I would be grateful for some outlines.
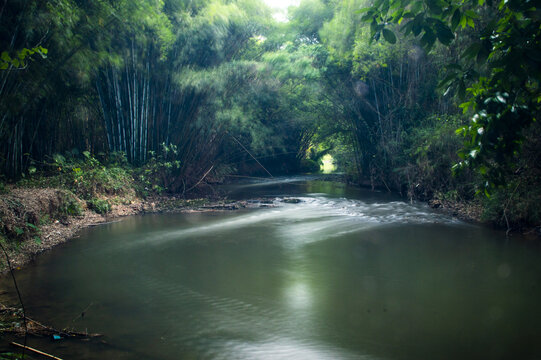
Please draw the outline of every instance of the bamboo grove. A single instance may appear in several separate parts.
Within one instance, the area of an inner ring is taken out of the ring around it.
[[[218,178],[226,174],[263,175],[317,170],[320,156],[330,153],[351,181],[402,193],[412,198],[473,199],[476,193],[487,193],[484,205],[493,220],[514,212],[517,222],[536,224],[541,213],[535,199],[539,200],[539,51],[539,10],[536,1],[510,2],[431,0],[413,2],[401,0],[304,0],[289,10],[287,23],[274,20],[271,9],[259,0],[102,0],[11,0],[0,3],[0,62],[0,164],[5,182],[54,169],[56,155],[92,153],[104,163],[121,153],[133,167],[143,167],[158,160],[171,164],[161,186],[171,192],[185,192],[205,177]]]

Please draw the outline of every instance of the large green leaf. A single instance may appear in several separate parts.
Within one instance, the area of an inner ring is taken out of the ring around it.
[[[453,31],[457,28],[460,22],[461,18],[461,13],[459,8],[457,8],[454,12],[452,17],[451,20],[451,27]]]
[[[437,23],[435,27],[436,32],[438,39],[441,43],[445,45],[449,45],[454,39],[454,35],[450,28],[446,25],[442,23]]]
[[[424,14],[420,14],[416,16],[414,20],[413,19],[412,31],[415,36],[417,36],[421,33],[425,19],[424,18]]]
[[[397,39],[393,31],[392,31],[385,28],[382,31],[383,36],[387,42],[392,43],[390,44],[395,44]]]
[[[426,28],[424,34],[421,39],[421,45],[427,49],[429,51],[432,47],[434,44],[436,40],[436,36],[433,31],[429,28]]]

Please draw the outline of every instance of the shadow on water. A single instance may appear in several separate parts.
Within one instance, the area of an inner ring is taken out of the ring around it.
[[[541,344],[538,340],[541,312],[537,303],[541,293],[541,262],[538,250],[519,242],[505,243],[505,234],[459,221],[434,212],[422,204],[408,204],[393,195],[365,191],[330,182],[292,178],[275,180],[271,183],[248,183],[231,187],[231,198],[268,197],[277,207],[229,212],[140,216],[84,231],[78,239],[39,258],[35,265],[17,273],[30,315],[58,327],[70,326],[106,334],[107,344],[52,343],[43,339],[31,339],[30,343],[66,358],[93,359],[109,358],[124,359],[430,359],[535,359],[541,357]],[[84,318],[74,319],[89,303],[93,304]],[[300,203],[282,203],[283,196],[299,198]],[[2,288],[9,288],[7,281],[2,281]]]

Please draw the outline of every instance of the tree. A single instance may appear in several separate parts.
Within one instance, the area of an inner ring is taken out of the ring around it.
[[[525,135],[532,123],[538,120],[541,107],[541,20],[539,16],[539,1],[519,1],[451,0],[447,1],[427,0],[412,2],[405,0],[376,0],[372,6],[361,9],[363,20],[370,23],[372,37],[376,40],[382,35],[385,40],[392,43],[396,41],[395,31],[417,37],[424,48],[430,50],[436,41],[450,47],[458,32],[468,27],[476,29],[469,46],[461,55],[460,63],[448,63],[449,75],[439,83],[445,89],[456,88],[460,96],[467,99],[461,106],[465,112],[471,111],[471,123],[457,131],[464,136],[465,142],[460,154],[462,160],[456,167],[473,166],[487,178],[485,192],[489,192],[492,187],[505,184],[505,175],[513,166],[514,160],[518,155]]]

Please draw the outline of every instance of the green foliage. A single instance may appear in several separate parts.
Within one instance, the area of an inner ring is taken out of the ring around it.
[[[111,203],[108,200],[104,199],[95,198],[87,201],[87,205],[90,209],[99,214],[106,214],[112,211],[112,207]]]
[[[73,190],[83,198],[87,199],[100,194],[111,195],[128,195],[133,181],[131,174],[126,169],[115,167],[109,168],[99,165],[98,166],[85,169],[77,168],[73,168],[71,176],[73,180]]]
[[[485,221],[489,221],[501,227],[514,228],[516,230],[541,225],[541,208],[539,205],[539,199],[541,196],[541,192],[538,187],[533,188],[522,185],[517,179],[504,188],[497,188],[490,197],[486,197],[483,201],[484,212],[482,216]]]
[[[26,227],[34,231],[35,232],[40,232],[40,231],[39,227],[31,223],[26,222],[28,223],[24,224],[26,225]]]
[[[124,155],[118,154],[112,154],[112,160],[114,163],[109,166],[102,165],[101,162],[87,151],[83,151],[82,158],[72,153],[66,154],[66,156],[58,154],[53,155],[52,161],[49,165],[54,171],[54,177],[38,177],[33,180],[26,181],[26,185],[30,182],[35,181],[37,186],[42,186],[46,184],[51,184],[67,188],[77,195],[85,199],[92,199],[98,195],[117,196],[115,195],[131,196],[133,181],[130,168],[118,166],[118,162],[123,162]]]
[[[3,223],[3,221],[0,221],[0,232],[8,237],[6,238],[13,240],[17,242],[17,244],[27,239],[34,239],[35,243],[40,243],[41,230],[39,226],[27,221],[25,223],[26,217],[22,217],[16,219],[8,225]]]
[[[463,123],[459,116],[442,116],[440,117],[430,117],[413,129],[406,140],[404,164],[396,170],[402,178],[402,182],[408,184],[408,194],[412,197],[424,199],[439,198],[443,200],[467,200],[472,199],[475,192],[474,179],[467,171],[458,176],[453,176],[451,167],[458,159],[457,152],[461,146],[460,138],[456,136],[455,129]]]
[[[319,148],[313,147],[310,148],[308,152],[308,158],[319,164],[321,163],[323,157],[333,151],[334,145],[335,144],[331,144],[328,148],[324,148],[321,144]]]
[[[181,163],[178,159],[179,155],[178,149],[176,145],[167,145],[163,142],[161,151],[157,154],[153,152],[150,153],[150,160],[145,166],[138,171],[138,181],[141,185],[139,191],[142,196],[147,196],[151,193],[155,193],[160,194],[165,191],[170,190],[177,192],[182,189],[178,188],[171,189],[171,187],[180,182]]]
[[[91,148],[97,153],[106,150],[107,143],[103,136],[102,120],[95,90],[97,68],[110,63],[120,63],[126,48],[135,40],[152,44],[155,50],[156,59],[164,58],[174,39],[172,27],[167,15],[163,12],[164,2],[151,0],[87,1],[56,0],[52,1],[24,1],[14,0],[2,5],[0,29],[3,35],[0,41],[1,56],[0,68],[9,67],[4,71],[0,71],[0,112],[2,116],[0,123],[0,166],[10,180],[20,178],[29,168],[40,170],[32,162],[39,164],[54,153],[62,153],[71,148]],[[28,67],[29,60],[48,53],[49,57]]]
[[[83,208],[75,195],[69,191],[64,191],[61,197],[57,215],[60,217],[71,216],[81,216],[83,213]]]
[[[483,201],[485,210],[483,215],[484,219],[504,227],[515,229],[522,229],[541,226],[541,208],[539,200],[541,195],[541,141],[541,126],[538,122],[524,130],[524,141],[521,152],[514,158],[514,166],[508,168],[504,175],[504,184],[491,189],[490,193]]]
[[[15,226],[14,229],[14,231],[17,236],[21,236],[25,233],[24,229],[23,229],[19,227]]]
[[[42,58],[46,58],[48,50],[41,46],[37,46],[31,49],[25,48],[15,52],[12,58],[8,51],[3,51],[0,56],[0,70],[6,70],[11,67],[13,67],[16,69],[20,69],[26,67],[29,59],[32,60],[32,55],[39,54]]]
[[[358,183],[404,190],[419,198],[467,199],[477,190],[497,194],[486,204],[516,220],[526,216],[510,206],[519,203],[536,213],[520,199],[535,192],[535,160],[521,161],[526,147],[539,142],[534,130],[540,112],[540,29],[537,5],[529,1],[516,2],[405,0],[304,0],[288,12],[289,23],[274,23],[269,9],[259,0],[182,0],[26,1],[14,0],[2,6],[0,69],[0,156],[0,166],[7,179],[20,179],[23,186],[56,186],[69,189],[97,212],[108,213],[115,196],[132,197],[134,186],[142,196],[167,192],[183,193],[222,179],[233,171],[256,175],[318,170],[317,161],[327,148],[340,168]],[[82,213],[78,201],[66,201],[60,212],[65,215]],[[466,117],[472,120],[466,124],[458,114],[459,98]],[[517,182],[515,174],[527,174],[528,181]],[[17,228],[26,233],[32,228],[20,223]],[[27,66],[33,58],[46,55],[50,56]],[[453,178],[449,166],[458,162]],[[479,176],[472,175],[470,167],[477,169]]]
[[[289,25],[295,33],[295,41],[306,43],[318,43],[320,40],[319,31],[323,26],[325,22],[332,18],[333,14],[333,9],[322,1],[320,0],[302,0],[298,7],[293,7],[289,14]]]
[[[449,75],[440,83],[442,87],[455,86],[461,98],[467,96],[465,103],[461,105],[465,112],[470,111],[474,113],[471,123],[458,131],[464,136],[464,145],[460,154],[461,160],[457,165],[457,169],[472,165],[487,179],[485,192],[489,193],[493,187],[504,184],[506,168],[512,167],[513,157],[520,151],[524,136],[523,131],[538,119],[541,108],[541,59],[540,55],[541,21],[538,15],[539,9],[534,2],[502,1],[495,7],[492,2],[459,0],[446,2],[421,1],[409,6],[409,2],[401,0],[386,1],[377,1],[370,7],[362,9],[363,20],[370,23],[372,37],[378,40],[380,32],[384,31],[384,38],[389,39],[388,23],[392,25],[402,33],[420,38],[420,44],[429,51],[437,40],[444,45],[450,45],[455,37],[453,32],[460,28],[475,28],[476,32],[469,46],[460,56],[460,63],[448,63]]]
[[[118,151],[114,151],[109,154],[107,164],[109,166],[116,167],[125,168],[129,167],[129,163],[125,152]]]
[[[51,158],[50,162],[46,163],[42,171],[22,180],[18,182],[18,186],[31,187],[59,187],[68,189],[78,196],[84,199],[91,199],[99,195],[112,196],[121,196],[128,197],[133,196],[133,185],[134,181],[131,174],[132,170],[126,165],[119,165],[123,160],[124,156],[120,154],[113,154],[112,158],[115,162],[107,166],[104,165],[87,151],[82,152],[82,157],[78,155],[78,150],[64,154],[66,155],[54,154]]]
[[[16,360],[20,359],[20,353],[6,352],[2,352],[4,353],[0,353],[0,359],[3,360]]]

